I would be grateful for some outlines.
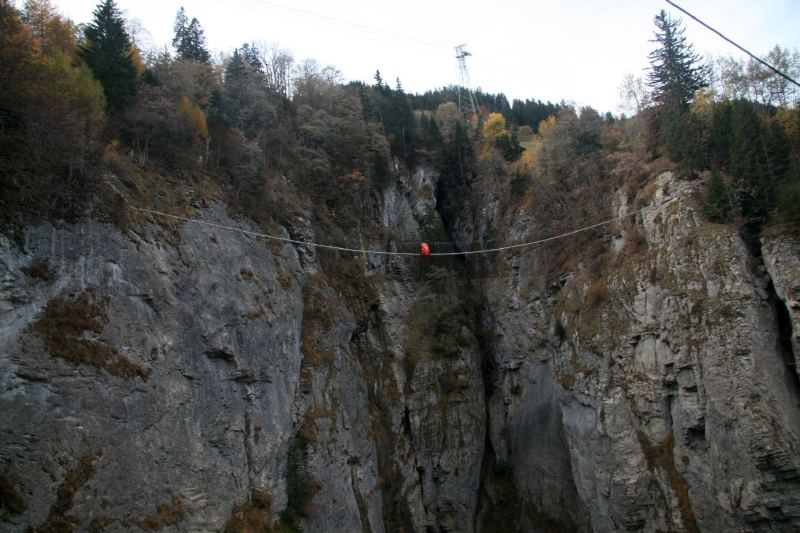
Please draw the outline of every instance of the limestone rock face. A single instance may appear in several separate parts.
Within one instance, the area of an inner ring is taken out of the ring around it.
[[[81,527],[107,522],[107,530],[129,530],[131,521],[143,520],[176,498],[183,530],[220,531],[235,502],[245,500],[253,487],[270,491],[279,507],[285,494],[287,453],[295,422],[293,405],[297,392],[299,371],[303,273],[292,247],[268,246],[251,237],[194,224],[183,225],[178,233],[129,238],[110,226],[85,221],[75,225],[39,225],[26,227],[22,244],[2,240],[1,391],[3,476],[25,502],[26,511],[10,516],[10,524],[38,526],[62,514]],[[222,205],[203,212],[203,221],[232,224]],[[78,476],[83,458],[92,458],[82,475]]]
[[[24,228],[24,243],[3,238],[0,253],[3,279],[1,341],[2,483],[12,502],[2,515],[4,527],[14,530],[63,524],[80,529],[127,530],[135,525],[195,531],[237,530],[250,513],[267,525],[282,524],[311,531],[472,530],[477,506],[485,437],[485,414],[480,349],[466,319],[450,323],[449,314],[462,312],[456,283],[427,284],[416,258],[387,260],[380,256],[358,256],[353,261],[369,273],[365,282],[354,287],[323,273],[313,248],[287,245],[207,225],[189,223],[172,232],[153,225],[126,236],[114,227],[88,221],[73,225],[37,224]],[[423,168],[384,191],[377,217],[401,239],[416,239],[422,225],[440,225],[434,192],[438,175]],[[217,204],[197,215],[202,222],[257,230],[229,217],[225,205]],[[442,326],[459,341],[436,343],[434,328]],[[309,227],[292,227],[292,235],[314,240]]]
[[[567,254],[554,270],[554,248],[524,247],[489,257],[454,258],[340,254],[226,230],[214,224],[260,231],[246,221],[234,220],[221,202],[197,211],[196,218],[213,225],[185,223],[173,230],[151,223],[128,233],[93,221],[28,224],[18,241],[0,236],[0,530],[57,529],[84,531],[238,531],[281,526],[288,531],[792,531],[800,529],[800,384],[795,363],[800,327],[800,244],[786,235],[764,236],[760,243],[745,240],[731,227],[706,223],[698,210],[698,184],[666,173],[653,179],[639,198],[620,190],[613,210],[626,221],[608,225],[573,245],[597,247],[597,254]],[[373,221],[392,237],[371,249],[417,250],[420,236],[450,234],[457,244],[433,246],[477,247],[498,238],[513,242],[528,241],[540,222],[523,211],[505,217],[502,191],[495,188],[449,190],[433,170],[419,167],[373,198]],[[281,235],[314,240],[308,214]]]
[[[789,326],[797,350],[798,243],[784,237],[766,239],[763,248],[767,269],[733,229],[704,222],[697,210],[696,183],[680,181],[667,172],[655,181],[652,199],[641,211],[641,242],[625,237],[632,227],[609,226],[602,238],[614,244],[604,259],[611,266],[598,276],[587,263],[565,269],[551,287],[535,281],[546,277],[541,251],[510,253],[504,258],[513,275],[487,282],[487,317],[494,331],[495,391],[490,399],[489,427],[495,453],[511,462],[527,519],[549,517],[571,530],[681,530],[790,531],[800,526],[800,392],[790,345],[780,342]],[[515,240],[523,240],[531,221],[520,220],[515,227]],[[790,308],[785,321],[779,318],[778,306]],[[630,213],[628,206],[618,205],[619,217]],[[526,529],[538,529],[533,520]]]
[[[785,346],[784,351],[788,352],[790,347],[793,358],[788,363],[794,366],[794,370],[800,375],[800,370],[796,365],[796,358],[800,356],[800,252],[800,238],[785,235],[765,236],[760,244],[764,259],[764,264],[774,286],[775,294],[778,299],[776,303],[779,315],[779,319],[784,321],[786,337],[782,341],[789,340],[791,346]]]

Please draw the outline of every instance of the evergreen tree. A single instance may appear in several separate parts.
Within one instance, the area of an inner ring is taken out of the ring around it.
[[[703,168],[707,158],[705,152],[707,142],[703,137],[704,132],[702,122],[692,113],[687,111],[682,113],[674,113],[665,112],[663,125],[666,129],[667,134],[666,141],[667,153],[672,160],[680,163],[680,170],[686,177],[695,177],[697,171]]]
[[[770,208],[774,201],[774,184],[769,171],[766,149],[766,137],[764,128],[753,103],[743,100],[737,100],[732,104],[731,117],[730,171],[734,179],[734,187],[743,215],[754,221],[765,221],[768,217]]]
[[[93,12],[93,21],[84,29],[85,43],[79,48],[79,54],[91,69],[95,77],[103,87],[109,108],[113,113],[123,109],[136,90],[136,71],[132,59],[132,45],[130,37],[125,29],[123,20],[114,0],[103,0]]]
[[[178,57],[182,57],[185,52],[184,45],[186,42],[186,37],[189,22],[184,7],[181,6],[175,17],[174,28],[174,36],[172,42],[172,44],[176,51]]]
[[[731,103],[726,101],[718,103],[714,106],[707,141],[708,161],[711,167],[726,169],[730,166],[731,118]]]
[[[729,221],[733,213],[733,204],[727,187],[718,170],[715,168],[712,172],[708,187],[708,192],[706,202],[704,209],[706,215],[709,220],[719,223],[725,223]]]
[[[684,36],[684,28],[681,28],[681,19],[673,19],[662,9],[654,20],[657,30],[653,41],[659,45],[650,55],[650,71],[648,75],[648,83],[654,90],[654,98],[657,103],[679,108],[684,110],[697,90],[708,85],[708,68],[702,64],[700,59]]]
[[[525,150],[519,143],[516,133],[512,132],[508,132],[495,140],[495,146],[500,149],[505,160],[511,162],[519,160]]]
[[[445,173],[465,179],[471,171],[470,165],[473,155],[468,133],[461,121],[457,121],[455,125],[452,140],[445,145],[442,156],[443,166]]]
[[[239,50],[242,57],[253,69],[257,74],[263,74],[264,70],[264,67],[255,44],[244,43]]]
[[[266,98],[267,93],[262,63],[258,58],[257,49],[253,46],[244,43],[240,48],[235,49],[225,71],[223,96],[225,115],[226,120],[232,125],[241,129],[247,138],[252,140],[264,132],[265,124],[271,119],[275,111],[271,103]]]
[[[224,78],[226,83],[237,79],[245,75],[247,69],[246,68],[245,62],[240,53],[238,48],[234,49],[234,50],[231,58],[227,65]]]
[[[182,6],[176,15],[174,27],[175,34],[172,43],[177,55],[179,59],[194,61],[207,64],[210,63],[211,56],[207,48],[204,32],[198,20],[193,17],[190,22]]]
[[[654,19],[657,30],[653,42],[657,43],[657,47],[649,56],[651,65],[647,83],[653,88],[653,97],[658,106],[653,130],[655,134],[656,142],[665,142],[669,157],[684,164],[689,174],[693,174],[699,164],[702,154],[697,145],[699,141],[699,131],[688,110],[689,104],[697,90],[708,85],[708,68],[701,64],[700,58],[686,40],[680,19],[673,19],[663,9]]]
[[[201,63],[209,64],[211,57],[206,45],[206,40],[204,35],[204,31],[196,18],[192,18],[190,23],[188,32],[189,36],[189,40],[191,44],[192,56],[188,58]]]

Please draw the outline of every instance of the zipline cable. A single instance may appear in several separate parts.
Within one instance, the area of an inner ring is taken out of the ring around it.
[[[285,237],[281,237],[205,221],[134,206],[129,204],[131,208],[142,212],[174,219],[237,232],[248,235],[293,244],[343,252],[391,256],[407,256],[419,257],[420,253],[378,250],[371,250],[310,242],[302,241]],[[571,236],[586,231],[623,220],[643,212],[647,207],[640,209],[619,217],[612,218],[598,223],[561,234],[538,240],[486,249],[451,252],[440,252],[430,253],[431,257],[466,255],[487,254],[537,245]]]
[[[531,246],[541,244],[570,236],[616,222],[619,222],[627,218],[643,212],[646,208],[642,208],[623,216],[610,219],[588,226],[562,234],[534,241],[503,246],[501,247],[480,250],[452,252],[431,253],[431,256],[444,256],[467,255],[494,253],[507,250]]]
[[[375,251],[324,244],[302,241],[294,239],[265,234],[225,225],[180,216],[149,209],[132,206],[130,208],[143,212],[175,219],[183,221],[237,232],[256,237],[259,237],[282,242],[324,249],[355,253],[369,253],[379,255],[418,256],[418,253],[408,252],[380,251]]]

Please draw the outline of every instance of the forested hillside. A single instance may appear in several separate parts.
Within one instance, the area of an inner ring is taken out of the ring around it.
[[[113,2],[100,4],[90,23],[79,30],[47,1],[28,1],[19,12],[8,2],[3,3],[3,130],[3,210],[8,220],[21,213],[74,216],[88,196],[115,194],[102,184],[103,169],[115,165],[120,174],[148,176],[167,174],[192,180],[209,179],[236,204],[257,217],[273,199],[265,188],[271,176],[286,176],[318,203],[326,196],[336,196],[337,183],[347,176],[364,178],[365,191],[385,188],[396,165],[432,164],[447,175],[465,178],[486,168],[513,182],[516,196],[553,184],[573,191],[589,183],[568,183],[571,177],[585,182],[603,174],[580,169],[614,153],[633,153],[643,162],[667,156],[689,177],[711,171],[708,215],[722,223],[737,218],[761,224],[770,220],[797,220],[800,132],[795,86],[763,68],[720,57],[715,71],[702,63],[682,37],[676,22],[658,15],[659,48],[653,52],[647,90],[640,80],[628,79],[623,86],[638,112],[630,119],[538,100],[509,101],[501,94],[474,93],[481,115],[469,118],[457,107],[459,88],[454,86],[418,94],[405,94],[398,79],[392,88],[376,71],[374,85],[345,82],[333,66],[323,66],[310,59],[296,64],[289,51],[243,43],[232,55],[213,62],[200,23],[181,10],[175,18],[174,52],[144,53],[137,48]],[[775,47],[769,57],[789,69],[798,70],[797,53]],[[685,54],[674,66],[668,57],[671,53]]]
[[[3,273],[0,397],[0,523],[10,531],[557,531],[790,531],[800,526],[800,385],[796,363],[800,338],[800,88],[759,64],[730,57],[703,60],[684,37],[682,22],[663,11],[655,15],[647,79],[627,77],[620,87],[629,114],[475,91],[476,113],[464,105],[470,89],[451,85],[416,94],[383,79],[377,64],[373,83],[346,81],[335,67],[293,57],[287,49],[244,42],[229,54],[215,55],[189,5],[175,13],[172,50],[144,50],[114,0],[102,0],[84,25],[64,18],[50,0],[0,1],[0,263]],[[799,52],[777,46],[764,57],[796,80],[800,74]],[[422,241],[432,244],[433,257],[415,257]],[[344,247],[355,253],[315,248],[316,243]]]

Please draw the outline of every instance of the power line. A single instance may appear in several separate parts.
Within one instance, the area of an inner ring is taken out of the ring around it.
[[[735,42],[707,24],[683,8],[679,6],[670,0],[666,0],[667,3],[684,13],[691,18],[720,37],[748,55],[777,74],[794,84],[800,87],[800,83],[795,80],[777,68],[768,63]]]
[[[365,25],[303,9],[297,8],[266,0],[250,0],[255,3],[260,4],[284,11],[296,13],[304,17],[310,17],[329,21],[334,23],[339,27],[343,26],[394,38],[409,42],[413,42],[418,43],[432,49],[441,51],[444,46],[443,43],[432,41],[419,37],[388,30],[376,28]]]
[[[571,100],[570,90],[555,84],[548,80],[532,76],[520,69],[501,64],[486,57],[479,55],[473,54],[473,58],[498,73],[508,75],[520,81],[524,81],[532,84],[535,86],[539,86],[543,85],[548,87],[552,90],[562,93],[562,100]]]
[[[302,241],[285,237],[281,237],[196,219],[171,214],[159,211],[137,207],[129,204],[130,208],[138,211],[183,221],[236,232],[252,236],[259,237],[286,243],[343,252],[392,256],[408,256],[419,257],[420,253],[380,250],[372,250]],[[430,256],[447,256],[487,254],[537,245],[571,236],[632,217],[644,211],[646,207],[621,216],[610,219],[558,235],[538,240],[487,249],[450,252],[441,252],[431,253]]]
[[[378,42],[401,46],[405,49],[411,48],[428,54],[433,53],[447,55],[444,45],[398,33],[371,27],[324,15],[263,0],[221,0],[225,3],[245,9],[264,13],[313,25],[325,29]]]
[[[345,34],[351,37],[357,37],[398,47],[402,47],[403,51],[414,50],[428,54],[434,54],[451,57],[449,53],[445,50],[450,47],[443,43],[401,33],[373,27],[318,13],[303,9],[291,7],[267,0],[220,0],[224,3],[241,8],[282,17],[287,19],[307,23],[331,31]],[[550,83],[546,80],[534,78],[525,74],[519,69],[504,66],[479,56],[473,56],[478,60],[490,65],[498,72],[522,80],[548,86],[569,96],[569,91]]]

